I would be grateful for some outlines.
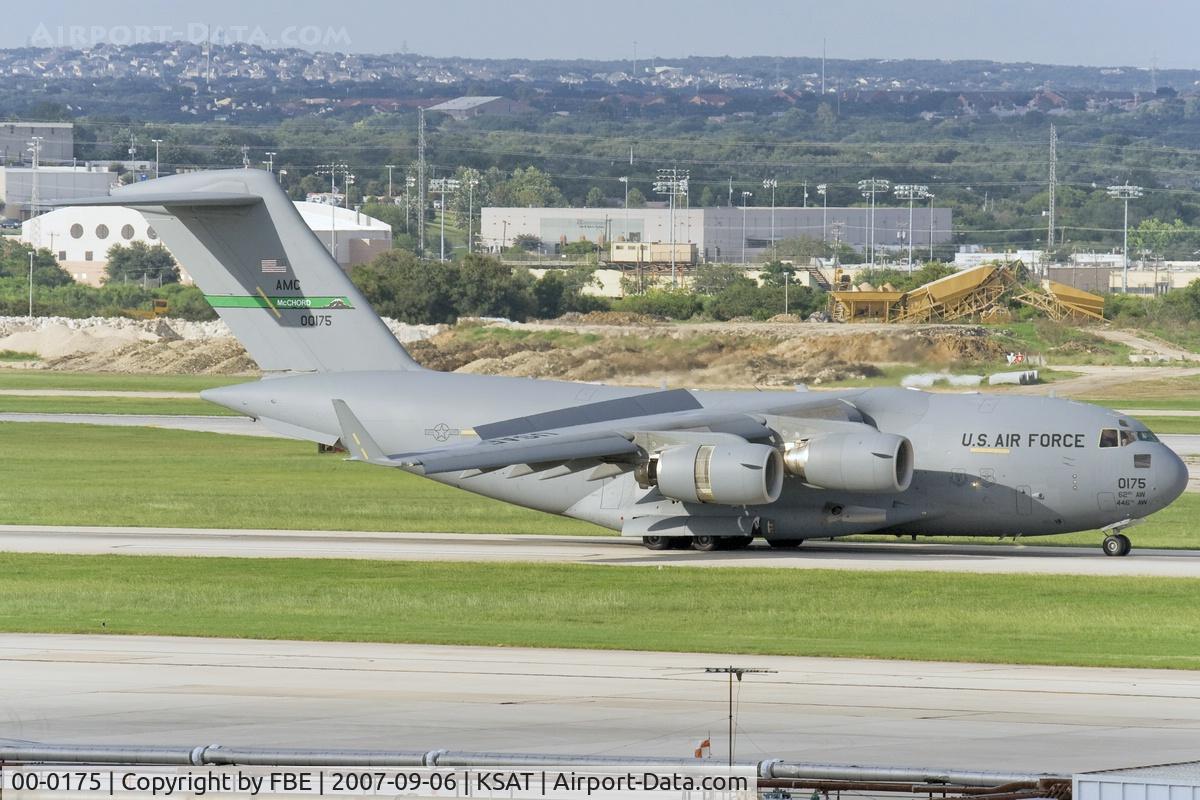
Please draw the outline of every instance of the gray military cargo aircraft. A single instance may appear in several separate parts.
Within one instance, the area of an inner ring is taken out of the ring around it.
[[[1127,555],[1131,545],[1123,529],[1174,501],[1189,478],[1183,461],[1140,422],[1108,409],[1060,399],[925,392],[890,388],[819,392],[660,391],[509,377],[439,373],[421,368],[389,332],[268,172],[245,169],[176,175],[120,188],[109,197],[76,201],[71,205],[120,205],[140,210],[266,374],[261,381],[205,391],[203,398],[257,419],[280,434],[330,445],[340,441],[354,460],[405,471],[518,505],[589,521],[641,539],[649,549],[745,547],[757,536],[776,548],[794,546],[804,540],[866,533],[1018,537],[1103,529],[1106,555]]]

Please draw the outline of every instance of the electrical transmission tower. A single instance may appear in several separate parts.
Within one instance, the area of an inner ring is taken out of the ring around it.
[[[418,175],[417,179],[418,197],[419,251],[423,257],[425,253],[425,217],[427,184],[426,177],[426,134],[424,108],[419,108],[418,135]]]
[[[1050,157],[1049,164],[1048,211],[1047,251],[1053,250],[1055,241],[1056,177],[1057,145],[1057,136],[1055,124],[1050,125]]]

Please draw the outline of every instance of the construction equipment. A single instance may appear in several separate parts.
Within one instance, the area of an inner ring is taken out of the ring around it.
[[[168,300],[164,298],[152,298],[152,309],[141,309],[127,308],[121,310],[122,315],[135,319],[154,319],[168,315],[170,310]]]
[[[1104,297],[1053,281],[1043,280],[1037,289],[1020,282],[1024,269],[1020,261],[1004,264],[985,264],[941,278],[906,292],[890,291],[890,286],[880,289],[864,284],[854,288],[848,276],[840,271],[835,275],[835,290],[830,293],[830,317],[837,321],[853,322],[857,321],[923,323],[999,319],[1007,315],[1009,300],[1034,307],[1054,320],[1103,320]]]

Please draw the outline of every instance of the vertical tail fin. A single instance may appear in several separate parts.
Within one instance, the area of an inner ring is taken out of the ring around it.
[[[108,198],[73,201],[70,205],[121,205],[138,209],[205,294],[206,298],[264,371],[410,370],[419,368],[372,309],[307,225],[271,174],[260,170],[242,169],[176,175],[117,189]]]

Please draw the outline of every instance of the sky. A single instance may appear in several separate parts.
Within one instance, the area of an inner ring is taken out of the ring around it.
[[[595,0],[586,4],[562,0],[397,0],[339,5],[328,0],[290,0],[286,3],[221,0],[188,3],[117,0],[55,0],[49,3],[9,3],[0,32],[0,47],[46,46],[173,39],[203,40],[206,26],[225,29],[229,37],[269,46],[370,53],[407,51],[435,56],[620,59],[668,58],[684,56],[820,56],[824,40],[829,58],[979,59],[1098,66],[1200,68],[1200,49],[1195,43],[1200,23],[1200,2],[1189,0],[829,0]]]

